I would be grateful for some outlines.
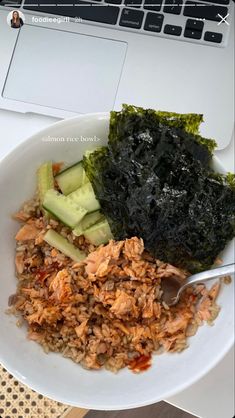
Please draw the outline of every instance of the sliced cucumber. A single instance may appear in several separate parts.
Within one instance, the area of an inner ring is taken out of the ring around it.
[[[107,220],[105,220],[98,223],[87,229],[84,233],[85,238],[95,245],[105,244],[106,243],[111,239],[113,239],[113,236],[108,223]]]
[[[82,207],[87,210],[88,213],[93,212],[99,209],[100,205],[96,197],[91,184],[92,183],[88,182],[81,187],[79,188],[75,191],[67,196],[65,197],[69,200],[73,202],[79,206]]]
[[[84,169],[83,168],[83,172],[82,185],[83,185],[89,182],[89,180]]]
[[[86,254],[77,248],[64,237],[55,231],[51,229],[46,232],[44,239],[47,243],[75,261],[78,262],[82,261],[86,258]]]
[[[78,236],[82,235],[84,231],[92,226],[98,222],[104,219],[104,215],[102,215],[100,211],[96,211],[86,215],[81,221],[75,228],[73,231],[74,235]]]
[[[73,229],[81,220],[86,214],[87,210],[81,207],[75,203],[71,200],[69,200],[64,196],[56,191],[52,189],[47,191],[44,197],[43,204],[43,208],[55,216],[62,222],[66,225]]]
[[[54,179],[53,174],[52,163],[53,162],[49,161],[44,163],[38,168],[37,173],[37,177],[38,187],[40,202],[42,203],[44,199],[44,197],[47,191],[54,188]]]
[[[82,162],[78,162],[62,171],[56,176],[56,180],[61,190],[64,195],[67,195],[78,189],[83,183],[85,178],[85,172],[82,165]]]

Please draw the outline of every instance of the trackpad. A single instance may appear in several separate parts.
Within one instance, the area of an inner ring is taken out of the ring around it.
[[[20,32],[3,93],[3,97],[15,100],[80,113],[103,111],[108,111],[113,108],[114,102],[124,63],[127,45],[125,42],[115,41],[91,36],[28,25],[24,25]]]

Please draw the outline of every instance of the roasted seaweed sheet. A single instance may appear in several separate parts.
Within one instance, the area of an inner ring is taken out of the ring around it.
[[[219,253],[233,237],[235,233],[235,197],[234,176],[230,174],[226,177],[214,172],[211,167],[212,154],[216,145],[215,141],[203,138],[199,134],[199,127],[202,120],[202,115],[187,114],[183,115],[165,112],[160,112],[124,105],[121,112],[111,112],[108,147],[101,147],[84,157],[84,167],[101,205],[102,210],[109,222],[114,237],[119,240],[128,237],[136,236],[144,239],[145,247],[156,257],[162,260],[187,269],[193,273],[211,267]]]

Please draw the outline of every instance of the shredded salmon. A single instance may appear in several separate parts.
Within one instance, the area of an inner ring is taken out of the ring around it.
[[[215,283],[209,291],[205,290],[204,295],[198,307],[198,316],[201,320],[208,321],[211,319],[211,308],[213,305],[218,295],[220,288],[220,283]]]
[[[136,304],[135,298],[134,297],[129,295],[125,292],[118,289],[115,296],[115,300],[110,309],[111,313],[112,311],[116,317],[119,318],[127,317],[129,315],[132,317],[138,317],[138,310]]]
[[[32,223],[27,223],[18,231],[15,237],[16,240],[19,241],[24,241],[31,240],[35,239],[38,235],[40,230]]]
[[[189,273],[172,265],[156,260],[144,250],[143,240],[136,237],[120,241],[111,240],[107,245],[102,245],[96,248],[87,242],[84,237],[74,238],[70,230],[54,220],[49,220],[42,214],[38,217],[39,209],[35,204],[31,217],[25,209],[16,216],[24,224],[16,234],[17,249],[15,259],[16,272],[19,284],[16,294],[9,298],[11,309],[25,319],[28,325],[28,338],[42,345],[45,351],[56,351],[80,364],[85,368],[97,370],[103,367],[114,372],[126,366],[135,373],[143,372],[150,367],[152,354],[156,351],[180,352],[187,347],[187,336],[195,334],[198,327],[203,321],[211,322],[216,316],[219,310],[216,301],[220,288],[218,283],[209,290],[200,285],[186,289],[177,305],[169,308],[163,301],[162,296],[161,280],[173,277],[182,282]],[[44,241],[43,236],[50,227],[62,233],[80,249],[87,252],[87,258],[81,263],[75,263]],[[61,169],[57,165],[54,170]]]
[[[130,362],[128,367],[134,372],[137,373],[145,371],[151,366],[151,357],[150,355],[146,356],[147,355],[140,355],[142,356],[138,357]]]
[[[51,297],[52,298],[59,302],[62,302],[69,298],[72,294],[71,283],[71,276],[66,269],[62,269],[64,270],[59,271],[55,277],[53,279],[50,284],[49,289],[52,292]]]
[[[30,218],[30,214],[25,213],[22,209],[21,211],[17,212],[14,215],[13,213],[13,217],[12,215],[13,219],[23,222],[25,222]]]

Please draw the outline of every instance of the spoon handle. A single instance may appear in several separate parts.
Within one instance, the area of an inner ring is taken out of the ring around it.
[[[235,263],[231,263],[231,264],[226,265],[215,268],[195,274],[189,277],[186,281],[185,285],[187,285],[200,282],[205,281],[224,276],[231,274],[235,272]]]

